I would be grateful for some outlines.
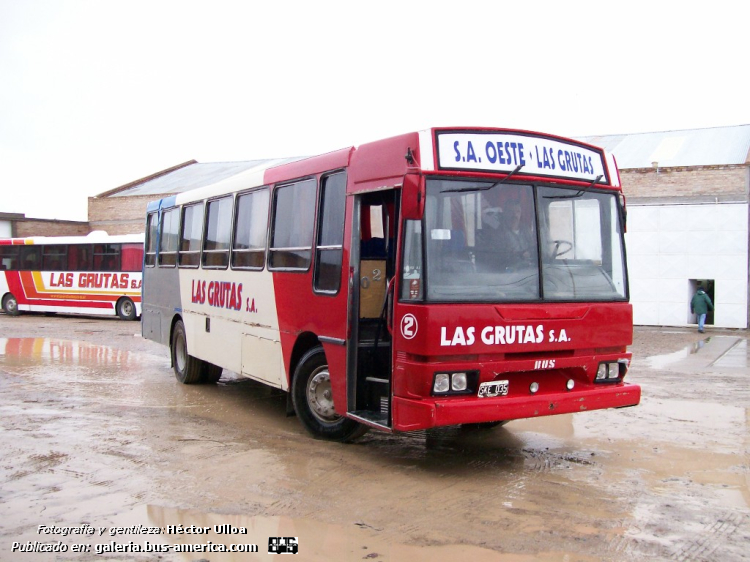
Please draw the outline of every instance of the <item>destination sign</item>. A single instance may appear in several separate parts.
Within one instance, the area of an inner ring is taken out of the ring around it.
[[[548,176],[566,179],[592,181],[601,175],[600,183],[609,184],[602,152],[572,143],[537,135],[505,133],[455,132],[437,132],[438,169],[495,172],[508,173],[521,166],[517,173]]]

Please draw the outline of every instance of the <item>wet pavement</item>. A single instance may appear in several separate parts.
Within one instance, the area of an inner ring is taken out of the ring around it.
[[[166,348],[140,338],[138,323],[88,318],[26,315],[14,319],[0,314],[0,560],[132,560],[223,561],[279,559],[268,551],[271,537],[298,537],[296,560],[450,561],[740,560],[750,560],[750,377],[746,331],[715,330],[702,335],[692,330],[636,328],[630,381],[643,385],[643,401],[638,407],[515,421],[502,428],[480,431],[452,428],[392,435],[372,431],[353,444],[345,445],[310,439],[294,417],[286,417],[283,394],[227,373],[217,386],[183,386],[174,381]],[[256,544],[258,553],[216,553],[221,544],[238,550]],[[54,547],[64,552],[19,552]],[[174,552],[193,544],[194,552]],[[134,554],[135,547],[152,552]]]

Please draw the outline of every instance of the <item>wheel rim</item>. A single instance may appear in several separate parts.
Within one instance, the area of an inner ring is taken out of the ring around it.
[[[133,311],[133,305],[131,301],[127,300],[123,302],[121,306],[121,310],[124,316],[130,317]]]
[[[185,367],[186,363],[186,356],[187,356],[184,336],[180,332],[175,339],[175,364],[177,369],[180,373],[184,372]]]
[[[7,311],[11,313],[16,311],[17,309],[17,302],[15,298],[9,297],[6,301],[5,306]]]
[[[322,366],[315,370],[309,379],[307,387],[307,402],[313,415],[320,421],[324,423],[332,423],[341,417],[335,413],[330,376],[327,366]]]

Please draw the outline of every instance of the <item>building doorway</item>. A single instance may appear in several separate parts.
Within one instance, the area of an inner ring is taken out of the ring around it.
[[[715,292],[715,283],[713,279],[689,279],[689,288],[687,308],[688,308],[688,324],[697,324],[698,320],[695,314],[690,311],[690,301],[696,293],[699,287],[703,288],[709,297],[713,305],[715,305],[714,290]],[[707,312],[705,324],[708,325],[714,325],[714,310],[710,310]]]

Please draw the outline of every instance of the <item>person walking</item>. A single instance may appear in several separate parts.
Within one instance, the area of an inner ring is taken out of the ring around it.
[[[700,333],[704,333],[704,328],[706,316],[709,310],[713,311],[714,307],[709,296],[708,296],[700,284],[696,293],[691,300],[691,312],[695,313],[698,319],[698,330]]]

